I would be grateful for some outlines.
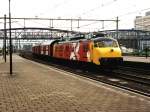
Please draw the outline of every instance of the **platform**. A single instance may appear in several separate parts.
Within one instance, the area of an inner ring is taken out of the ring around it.
[[[127,91],[114,87],[95,81],[70,73],[45,65],[34,62],[20,57],[16,55],[13,55],[13,76],[9,76],[9,62],[5,63],[0,57],[0,112],[149,112],[150,102],[149,98]]]
[[[123,56],[124,61],[138,62],[150,63],[150,57],[146,57],[148,58],[144,57],[130,56]]]

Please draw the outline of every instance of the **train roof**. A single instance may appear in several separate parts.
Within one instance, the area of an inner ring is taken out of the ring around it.
[[[33,45],[35,46],[48,45],[50,45],[54,43],[60,41],[58,40],[50,40],[39,44]]]
[[[94,38],[91,40],[96,41],[101,40],[99,41],[104,40],[116,40],[116,39],[109,37],[96,37],[98,38]]]
[[[116,40],[116,39],[109,37],[103,36],[105,37],[101,37],[97,36],[99,37],[95,37],[87,39],[87,38],[75,40],[63,41],[58,42],[59,44],[68,43],[80,42],[91,41],[102,41],[106,40],[104,41],[111,40]]]
[[[60,44],[66,43],[70,43],[79,42],[82,41],[82,42],[89,41],[96,41],[100,40],[98,41],[103,40],[116,40],[116,39],[109,37],[107,37],[107,35],[103,33],[88,33],[90,34],[81,35],[81,34],[75,37],[70,38],[70,40],[65,41],[65,40],[57,42]]]
[[[56,41],[57,40],[51,40],[41,43],[41,45],[49,45]]]

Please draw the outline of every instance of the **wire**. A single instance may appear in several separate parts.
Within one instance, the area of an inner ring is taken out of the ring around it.
[[[118,16],[121,17],[129,15],[136,13],[141,12],[148,10],[150,10],[150,8],[146,8],[144,9],[138,10],[130,12],[120,15]]]
[[[49,27],[49,26],[42,23],[37,22],[35,21],[31,21],[33,22],[44,26]]]
[[[48,6],[48,8],[47,11],[44,12],[47,12],[52,11],[53,12],[58,8],[63,5],[65,5],[72,0],[63,0],[63,1],[54,5],[53,4],[53,8],[52,6],[50,10]],[[42,14],[44,14],[43,12]]]
[[[17,22],[15,23],[18,24],[18,25],[23,27],[25,26]]]
[[[65,0],[59,3],[54,5],[53,8],[57,8],[62,5],[67,3],[68,2],[72,1],[70,0]]]
[[[104,4],[102,2],[101,6],[98,6],[89,10],[85,12],[84,12],[77,17],[80,17],[81,15],[85,15],[98,9],[101,8],[105,7],[112,4],[118,0],[113,0],[111,1],[110,1]]]
[[[87,24],[80,26],[81,27],[79,28],[84,27],[94,24],[99,23],[97,22],[98,21]]]

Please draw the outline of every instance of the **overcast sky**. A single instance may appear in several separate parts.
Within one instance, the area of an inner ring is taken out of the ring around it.
[[[115,19],[118,15],[119,17],[120,21],[119,25],[119,28],[133,28],[134,26],[134,22],[135,16],[142,15],[147,11],[150,11],[150,0],[11,0],[11,7],[12,17],[37,17],[56,18],[77,18],[90,19],[88,18],[97,19]],[[8,15],[8,0],[1,0],[0,5],[0,17],[3,17],[5,13],[6,14]],[[114,23],[109,23],[108,25],[112,25]],[[95,25],[95,27],[99,27],[97,26]],[[107,29],[107,25],[105,26]],[[145,10],[148,9],[149,7],[149,10]]]

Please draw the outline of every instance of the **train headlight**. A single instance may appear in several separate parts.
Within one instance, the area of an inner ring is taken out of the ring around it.
[[[110,52],[113,52],[114,50],[115,49],[111,49]]]

